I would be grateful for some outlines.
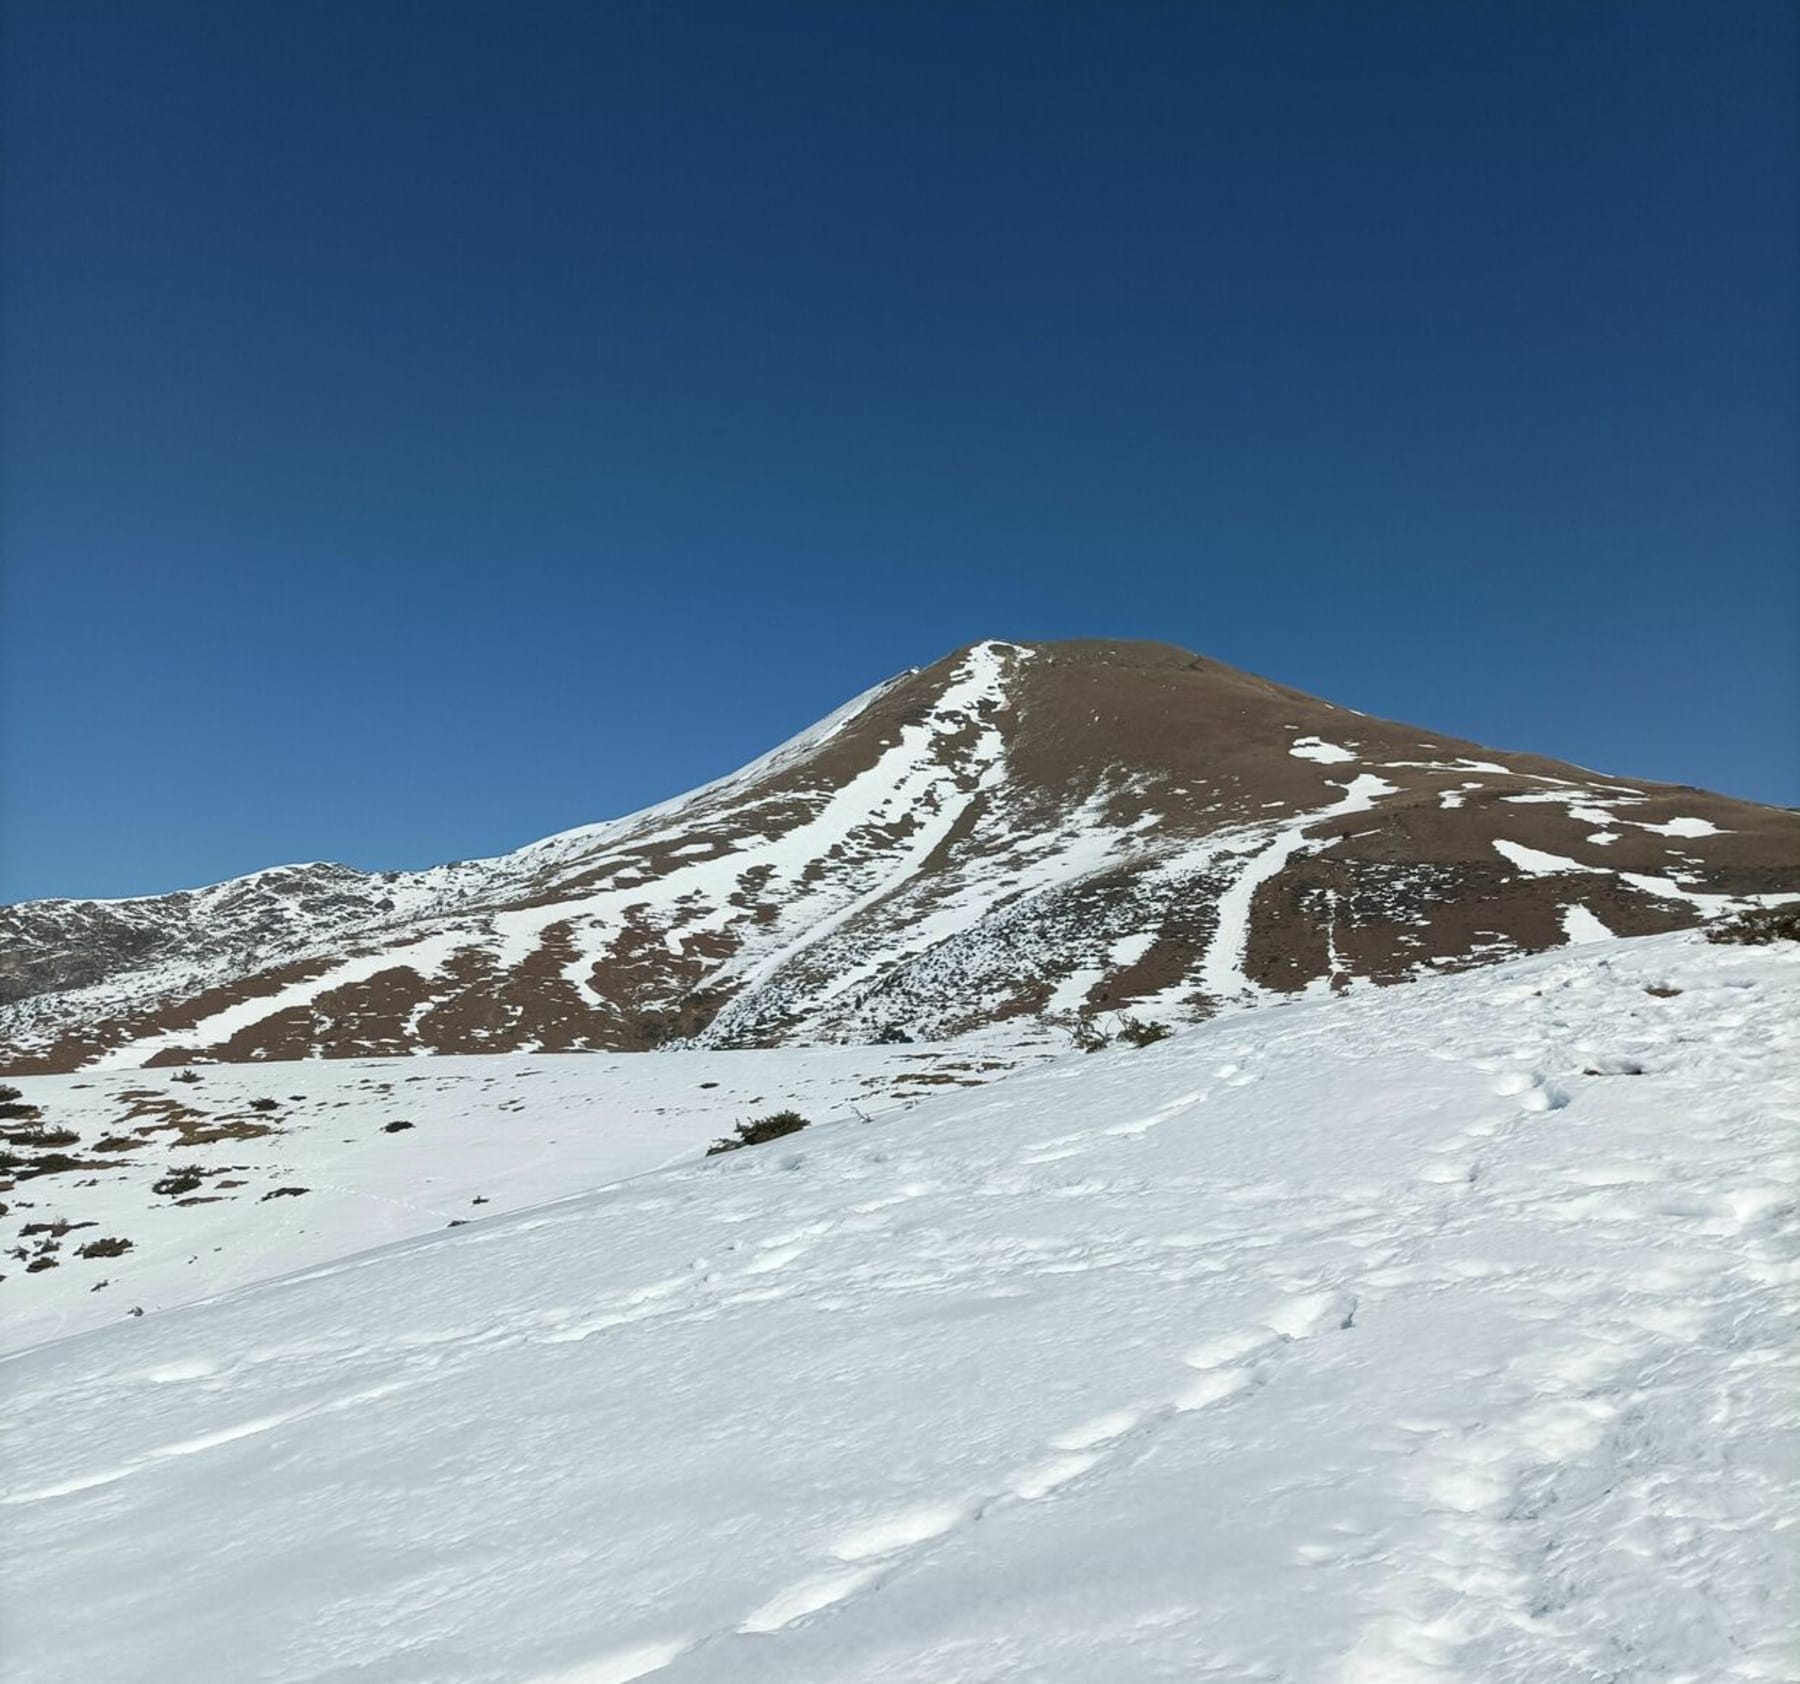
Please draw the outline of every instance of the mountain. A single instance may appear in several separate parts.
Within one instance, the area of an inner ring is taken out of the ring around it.
[[[1800,892],[1800,815],[1688,789],[1622,780],[1365,716],[1164,644],[983,642],[874,688],[792,741],[716,784],[620,820],[570,831],[494,859],[374,875],[328,864],[283,867],[208,889],[128,901],[35,901],[0,912],[0,1064],[16,1073],[290,1058],[945,1039],[1022,1018],[1191,1020],[1233,1003],[1398,979],[1603,936],[1671,930],[1751,898]]]
[[[271,1281],[25,1350],[8,1359],[0,1445],[7,1677],[42,1684],[229,1679],[252,1684],[1126,1684],[1287,1680],[1297,1684],[1749,1684],[1793,1677],[1796,1482],[1793,1308],[1800,947],[1720,947],[1686,933],[1596,945],[1185,1028],[1157,1047],[1078,1054],[865,1122],[851,1115],[801,1135],[328,1262],[300,1227],[306,1198],[266,1204]],[[571,1131],[606,1137],[613,1120],[564,1087],[535,1100]],[[156,1218],[120,1205],[68,1241],[143,1236]],[[691,1084],[683,1058],[538,1062],[633,1065],[632,1082]],[[352,1106],[341,1133],[368,1133],[374,1116]],[[206,1071],[193,1093],[251,1074]]]

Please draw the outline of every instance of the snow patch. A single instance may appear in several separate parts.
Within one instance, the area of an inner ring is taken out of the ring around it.
[[[1572,945],[1612,939],[1614,935],[1592,910],[1581,904],[1571,904],[1561,908],[1561,922],[1566,941]]]
[[[1334,817],[1369,810],[1379,798],[1396,792],[1395,787],[1374,774],[1363,773],[1344,786],[1345,794],[1341,801],[1299,816],[1281,827],[1253,853],[1217,902],[1217,930],[1198,971],[1197,986],[1216,999],[1233,999],[1254,990],[1243,968],[1248,949],[1250,917],[1257,888],[1278,874],[1290,859],[1308,845],[1309,829]]]
[[[1605,874],[1610,868],[1586,865],[1568,858],[1556,855],[1505,839],[1497,839],[1492,843],[1495,850],[1521,870],[1532,875],[1548,875],[1572,872]]]

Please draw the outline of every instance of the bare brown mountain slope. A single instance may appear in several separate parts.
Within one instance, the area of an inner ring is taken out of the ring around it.
[[[1680,787],[1622,780],[1361,715],[1167,645],[1090,641],[1031,645],[985,642],[887,682],[738,774],[641,814],[553,837],[502,857],[414,873],[367,874],[332,865],[286,867],[206,890],[125,902],[38,901],[0,911],[6,959],[0,966],[0,1063],[14,1071],[396,1053],[718,1046],[952,1036],[1025,1015],[1067,1021],[1126,1010],[1161,1019],[1204,1014],[1232,1002],[1409,976],[1594,937],[1677,928],[1750,899],[1800,893],[1800,815]]]

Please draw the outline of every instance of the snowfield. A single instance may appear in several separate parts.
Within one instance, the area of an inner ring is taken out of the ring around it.
[[[1024,1684],[1285,1680],[1292,1684],[1705,1684],[1793,1678],[1796,1482],[1800,951],[1718,947],[1685,935],[1591,943],[1482,972],[1229,1016],[1145,1050],[1074,1054],[974,1089],[397,1244],[21,1353],[6,1362],[5,1676],[37,1684],[212,1680],[377,1684]]]
[[[741,1122],[791,1109],[815,1123],[878,1115],[949,1088],[976,1087],[1067,1042],[1047,1035],[1007,1047],[837,1047],[660,1055],[442,1056],[424,1060],[335,1060],[19,1078],[15,1085],[46,1126],[78,1135],[71,1151],[93,1167],[23,1181],[0,1197],[1,1350],[15,1349],[194,1301],[370,1247],[579,1193],[699,1156]],[[112,1257],[81,1256],[94,1240],[130,1240],[130,1249]]]

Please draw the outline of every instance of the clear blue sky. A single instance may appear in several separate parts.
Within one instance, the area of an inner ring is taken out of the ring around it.
[[[732,767],[878,678],[978,637],[1146,636],[1178,642],[1359,708],[1617,770],[1800,803],[1796,65],[1800,10],[1787,2],[1168,4],[353,0],[21,0],[5,9],[4,840],[7,897],[155,892],[300,858],[400,867],[496,851],[665,796]]]

